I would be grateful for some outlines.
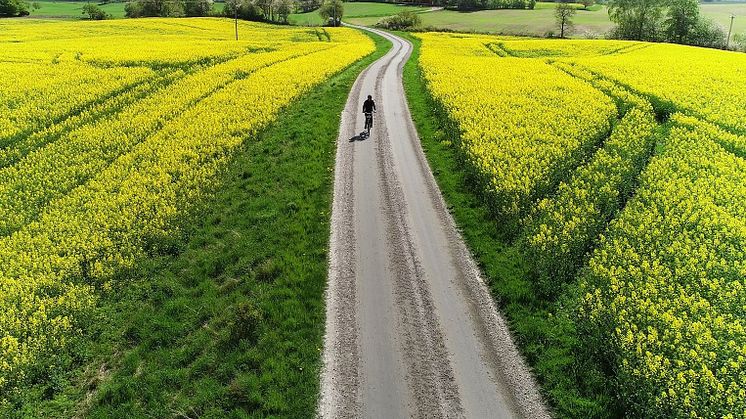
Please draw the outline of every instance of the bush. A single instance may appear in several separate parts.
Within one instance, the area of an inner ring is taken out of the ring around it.
[[[29,15],[28,4],[21,0],[0,0],[0,17],[6,17],[25,16]]]
[[[422,23],[421,19],[419,15],[410,11],[404,11],[406,12],[401,12],[396,15],[383,18],[375,25],[385,29],[394,30],[407,30],[419,27]]]
[[[344,13],[344,6],[341,0],[326,0],[319,9],[319,13],[323,20],[329,23],[330,26],[339,26]]]
[[[89,4],[84,5],[82,9],[82,14],[88,15],[90,20],[102,20],[109,19],[111,16],[105,12],[102,8],[95,4],[87,3]]]
[[[208,16],[212,10],[213,4],[213,0],[191,0],[185,2],[184,7],[185,15],[191,17],[195,17]]]
[[[185,14],[184,5],[181,1],[161,0],[135,0],[126,4],[125,9],[125,15],[130,18],[149,17],[183,17]]]
[[[262,10],[258,6],[251,2],[238,0],[239,1],[228,1],[225,3],[224,12],[225,16],[233,18],[235,14],[239,19],[253,21],[262,21],[264,17]],[[236,11],[236,6],[237,8],[237,14]]]
[[[731,47],[733,49],[737,51],[746,52],[746,33],[742,33],[744,34],[738,34],[734,35],[732,40]]]
[[[697,46],[715,48],[725,48],[726,40],[726,35],[720,26],[715,23],[710,19],[701,18],[696,24],[685,43]]]
[[[535,6],[536,0],[452,0],[445,3],[447,7],[464,11],[498,9],[533,9]]]

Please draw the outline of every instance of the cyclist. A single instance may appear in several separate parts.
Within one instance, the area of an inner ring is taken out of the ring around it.
[[[373,100],[371,95],[368,95],[367,99],[363,105],[363,112],[365,115],[365,128],[367,131],[368,136],[373,125],[373,113],[375,112],[376,108],[375,102]]]

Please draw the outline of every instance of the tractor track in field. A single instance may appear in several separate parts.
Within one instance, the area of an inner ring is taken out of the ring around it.
[[[550,417],[532,376],[519,353],[474,260],[463,241],[446,206],[422,150],[407,106],[402,83],[402,73],[413,47],[408,41],[378,30],[367,29],[392,41],[392,50],[361,73],[350,94],[341,120],[336,160],[325,339],[318,415],[330,418],[359,417],[492,417]],[[370,138],[362,138],[357,131],[363,127],[362,103],[370,93],[379,107]]]

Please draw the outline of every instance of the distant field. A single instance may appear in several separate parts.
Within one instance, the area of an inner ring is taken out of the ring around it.
[[[548,33],[556,31],[554,17],[554,3],[538,2],[535,10],[491,10],[472,12],[463,12],[444,10],[421,14],[424,25],[440,29],[445,29],[468,32],[484,32],[510,34],[543,36]],[[579,10],[574,19],[575,26],[574,37],[601,37],[614,26],[609,20],[606,7],[596,6],[588,10]],[[746,3],[718,3],[714,4],[701,4],[702,15],[712,18],[718,24],[727,29],[731,13],[736,16],[733,29],[734,33],[746,33]],[[369,17],[353,18],[351,14],[347,14],[349,22],[366,25],[374,25],[381,17]]]
[[[41,6],[39,9],[30,8],[31,17],[68,18],[83,18],[82,7],[87,3],[82,1],[36,1],[36,3]],[[99,6],[104,10],[115,18],[124,18],[124,7],[125,3],[107,3]]]
[[[381,17],[393,15],[403,11],[427,11],[429,8],[414,6],[406,6],[394,4],[382,3],[352,2],[344,3],[344,15],[346,19],[354,18],[357,19],[363,19],[376,23]],[[293,14],[288,18],[292,24],[301,25],[318,26],[324,23],[319,15],[318,11],[311,11],[313,12]]]
[[[555,31],[554,14],[554,3],[546,2],[537,2],[535,10],[492,10],[472,12],[460,12],[449,10],[430,12],[427,7],[405,6],[388,3],[349,2],[345,4],[345,19],[352,24],[374,25],[383,17],[408,10],[420,12],[424,25],[435,28],[469,32],[482,32],[542,36]],[[580,4],[576,4],[579,10],[574,19],[575,27],[573,37],[602,37],[613,25],[609,20],[606,8],[599,5],[592,6],[589,10],[584,10]],[[746,3],[709,3],[700,5],[703,15],[711,18],[727,30],[731,14],[735,15],[733,34],[746,33]],[[41,7],[31,11],[31,17],[74,19],[82,18],[82,7],[87,3],[82,1],[42,1],[37,2]],[[317,11],[293,14],[289,16],[290,24],[302,26],[319,26],[324,24]],[[124,18],[124,2],[100,5],[104,10],[115,18]],[[222,11],[225,4],[215,2],[214,11]]]
[[[701,9],[703,14],[711,18],[727,30],[730,23],[730,16],[732,15],[736,16],[733,23],[733,34],[737,33],[746,34],[746,3],[720,3],[718,4],[702,4]]]
[[[44,0],[34,2],[41,6],[39,9],[30,9],[30,17],[41,18],[78,19],[83,18],[82,8],[88,2],[82,1],[45,1]],[[126,2],[115,2],[117,3],[99,4],[99,6],[114,18],[124,18],[125,14],[124,9]],[[224,7],[224,3],[219,3],[215,2],[213,8],[216,11],[222,11]],[[98,4],[96,1],[90,3]]]

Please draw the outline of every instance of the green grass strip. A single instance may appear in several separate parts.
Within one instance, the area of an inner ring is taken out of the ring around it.
[[[279,417],[310,418],[315,416],[325,315],[324,298],[328,265],[327,258],[335,152],[340,116],[353,83],[360,71],[390,48],[390,42],[375,36],[377,52],[344,70],[285,109],[274,124],[244,144],[221,176],[221,185],[202,210],[185,218],[181,236],[169,241],[152,244],[152,256],[108,282],[102,304],[92,323],[97,325],[88,340],[79,342],[81,359],[69,361],[75,368],[61,369],[46,387],[29,389],[20,416],[67,417],[76,414],[92,418],[125,417]]]

